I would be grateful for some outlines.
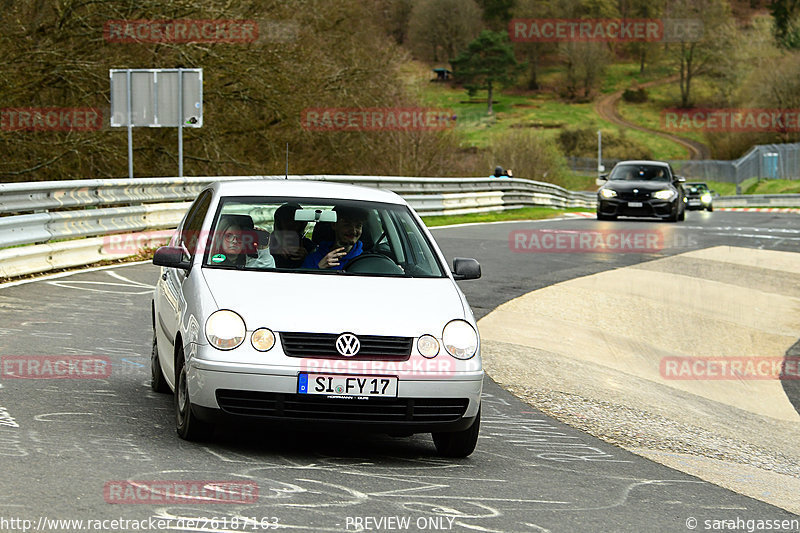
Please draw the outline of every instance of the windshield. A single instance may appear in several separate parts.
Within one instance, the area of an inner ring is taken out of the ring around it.
[[[608,180],[631,181],[669,181],[669,169],[663,166],[651,165],[637,165],[628,164],[615,166]]]
[[[684,186],[691,192],[694,193],[703,193],[708,192],[708,188],[706,184],[698,183],[689,183]]]
[[[430,243],[407,207],[402,205],[346,200],[314,198],[228,197],[221,199],[210,231],[203,262],[205,268],[314,273],[408,277],[444,277],[444,272]]]

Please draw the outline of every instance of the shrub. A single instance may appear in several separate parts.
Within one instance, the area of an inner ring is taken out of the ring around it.
[[[646,89],[642,88],[634,89],[628,89],[624,90],[622,97],[626,102],[637,103],[642,103],[648,101],[648,95]]]

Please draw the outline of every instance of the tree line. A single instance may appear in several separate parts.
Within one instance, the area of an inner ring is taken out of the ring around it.
[[[490,79],[491,90],[555,91],[567,101],[589,101],[597,95],[608,64],[619,59],[635,60],[641,71],[667,63],[678,78],[676,106],[800,108],[800,11],[795,0],[730,4],[727,0],[399,0],[295,0],[290,2],[231,0],[199,3],[193,0],[108,0],[100,3],[81,0],[0,0],[0,108],[100,108],[107,112],[109,104],[109,68],[204,68],[204,127],[184,131],[185,175],[283,174],[286,147],[289,143],[290,174],[487,175],[496,154],[520,143],[535,145],[529,164],[538,165],[536,176],[563,172],[558,153],[531,134],[510,144],[500,139],[484,151],[462,146],[456,131],[316,131],[302,126],[303,111],[310,108],[390,108],[419,106],[419,97],[406,79],[413,60],[462,71],[464,88],[473,92],[488,88],[484,68],[469,56],[503,57],[505,75]],[[0,180],[11,181],[117,177],[127,176],[126,131],[108,127],[107,117],[103,128],[93,131],[15,131],[0,127]],[[693,41],[612,43],[596,42],[552,43],[511,42],[507,34],[509,20],[517,18],[658,18],[702,20],[702,38]],[[256,20],[261,28],[290,28],[280,36],[264,31],[258,40],[242,43],[114,42],[102,34],[109,20],[183,20]],[[134,168],[137,176],[169,176],[177,172],[177,136],[174,129],[138,128],[134,132]],[[736,157],[752,143],[797,140],[793,131],[776,134],[708,134],[720,157]],[[544,67],[562,71],[555,85],[547,86],[541,81]]]

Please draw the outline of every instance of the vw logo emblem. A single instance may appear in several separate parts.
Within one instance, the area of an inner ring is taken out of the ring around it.
[[[640,191],[637,189],[633,189],[634,194],[635,193],[637,193]]]
[[[335,346],[338,352],[345,357],[351,357],[356,355],[360,349],[360,342],[354,334],[348,333],[342,333],[336,340]]]

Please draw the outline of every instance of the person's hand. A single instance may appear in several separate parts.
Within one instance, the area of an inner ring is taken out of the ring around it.
[[[319,261],[318,265],[320,269],[325,269],[334,267],[339,266],[339,259],[347,254],[344,250],[344,247],[340,247],[330,251],[328,254],[327,254]]]

